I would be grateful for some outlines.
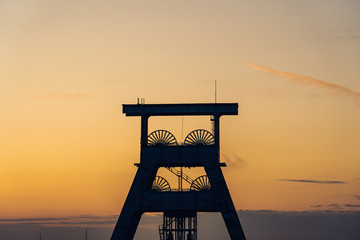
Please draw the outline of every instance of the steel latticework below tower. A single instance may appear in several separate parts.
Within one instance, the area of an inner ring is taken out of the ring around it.
[[[146,212],[163,212],[163,224],[159,226],[160,240],[193,240],[197,239],[197,212],[217,212],[221,213],[231,239],[236,240],[246,240],[221,169],[225,164],[220,162],[220,135],[219,128],[221,115],[238,115],[238,103],[210,103],[208,104],[123,104],[123,112],[128,116],[141,116],[141,146],[140,163],[136,164],[138,169],[118,220],[110,240],[126,240],[133,239],[142,214]],[[148,119],[152,116],[205,116],[210,116],[214,126],[213,133],[203,129],[198,129],[189,133],[183,143],[178,143],[174,135],[165,130],[158,130],[148,134]],[[165,168],[180,178],[177,190],[171,187],[167,180],[157,174],[159,168]],[[203,167],[206,173],[193,180],[182,171],[183,167]],[[186,189],[181,185],[183,181],[189,184],[190,188]]]
[[[174,212],[174,213],[165,212],[163,216],[163,224],[159,228],[160,240],[168,240],[172,239],[181,240],[197,240],[197,219],[196,212],[182,213],[178,213]]]

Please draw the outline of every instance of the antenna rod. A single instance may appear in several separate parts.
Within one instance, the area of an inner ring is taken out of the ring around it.
[[[215,103],[217,103],[217,80],[215,80]]]

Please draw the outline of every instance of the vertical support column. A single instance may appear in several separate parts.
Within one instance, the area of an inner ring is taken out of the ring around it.
[[[214,126],[214,132],[215,144],[219,149],[220,143],[220,117],[219,115],[215,115],[213,116]]]
[[[149,116],[147,115],[142,115],[141,118],[141,147],[147,146],[148,127],[148,120]]]
[[[218,163],[220,160],[220,117],[219,115],[215,115],[213,116],[214,126],[214,131],[215,145],[217,148],[217,153]]]

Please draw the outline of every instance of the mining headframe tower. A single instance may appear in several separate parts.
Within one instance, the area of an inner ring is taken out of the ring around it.
[[[224,115],[238,115],[238,103],[194,103],[192,104],[123,104],[123,112],[128,116],[141,116],[141,143],[140,163],[135,164],[138,168],[131,187],[112,235],[111,240],[131,240],[134,236],[143,212],[163,212],[163,222],[159,228],[160,240],[197,240],[197,212],[220,212],[222,216],[231,240],[246,240],[244,233],[242,228],[221,169],[226,164],[220,162],[220,117]],[[187,135],[183,143],[178,143],[174,135],[165,130],[157,130],[148,134],[148,119],[153,116],[210,116],[213,123],[213,133],[203,129],[194,130]],[[157,174],[159,168],[165,168],[174,174],[179,178],[179,185],[177,189],[171,188],[167,180]],[[177,168],[203,167],[206,173],[193,180]],[[182,188],[182,180],[190,184],[189,190]]]

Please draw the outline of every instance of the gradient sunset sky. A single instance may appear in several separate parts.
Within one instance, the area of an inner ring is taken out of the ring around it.
[[[0,8],[0,217],[5,218],[119,214],[136,170],[132,163],[139,162],[140,122],[138,118],[126,118],[122,113],[121,104],[136,103],[137,97],[145,98],[146,103],[169,103],[214,102],[214,80],[217,80],[218,102],[239,102],[239,116],[224,116],[221,122],[221,157],[228,165],[224,172],[236,209],[256,210],[263,209],[287,211],[320,210],[360,210],[360,2],[356,0],[327,0],[305,1],[283,0],[221,1],[215,0],[87,1],[1,0]],[[178,141],[195,128],[210,128],[209,118],[184,118],[184,132],[179,117],[150,119],[150,130],[164,128],[174,133]]]

